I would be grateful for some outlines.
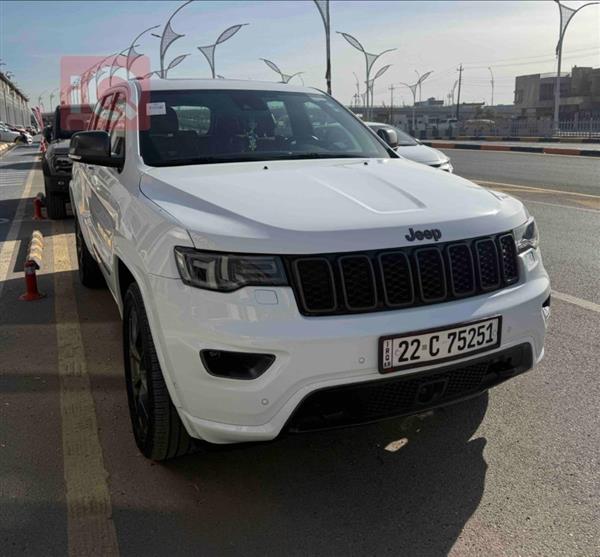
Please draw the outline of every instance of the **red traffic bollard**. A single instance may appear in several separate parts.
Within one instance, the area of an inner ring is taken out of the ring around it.
[[[33,202],[34,208],[34,213],[33,220],[45,220],[45,218],[42,213],[42,204],[43,206],[41,194],[39,194],[34,198]]]
[[[32,260],[27,260],[24,267],[25,272],[26,292],[19,297],[20,300],[25,301],[31,301],[38,300],[46,296],[38,291],[36,272],[38,266],[36,262]]]

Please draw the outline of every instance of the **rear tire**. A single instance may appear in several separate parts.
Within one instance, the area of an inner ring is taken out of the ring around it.
[[[84,239],[81,230],[77,217],[75,217],[75,227],[76,247],[79,271],[79,279],[82,285],[88,288],[101,288],[107,285],[99,266],[92,256],[87,247]]]
[[[53,220],[62,220],[67,217],[66,204],[66,198],[62,195],[54,193],[46,194],[46,205],[48,217]]]
[[[182,456],[192,451],[194,442],[187,432],[171,400],[165,383],[156,352],[140,290],[136,283],[131,283],[125,296],[123,318],[123,346],[125,375],[131,421],[136,443],[142,454],[149,459],[160,461]]]
[[[66,210],[66,198],[63,196],[52,191],[52,181],[46,163],[44,162],[43,170],[44,174],[45,198],[48,217],[54,220],[60,220],[65,219],[67,215]]]

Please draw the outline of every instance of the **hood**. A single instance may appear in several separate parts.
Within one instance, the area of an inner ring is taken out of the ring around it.
[[[402,156],[412,161],[429,165],[434,164],[440,164],[450,159],[443,153],[436,149],[423,145],[419,144],[412,146],[401,146],[397,148],[397,153]]]
[[[151,168],[141,177],[141,192],[188,230],[195,246],[204,249],[261,253],[317,253],[385,248],[428,243],[407,241],[410,227],[415,230],[440,229],[442,241],[456,240],[510,230],[527,220],[522,203],[511,197],[484,189],[462,178],[402,159],[341,160],[337,159],[243,163]]]

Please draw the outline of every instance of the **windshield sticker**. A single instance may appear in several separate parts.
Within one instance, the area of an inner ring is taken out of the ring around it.
[[[166,107],[165,102],[153,102],[151,103],[146,103],[146,114],[149,116],[166,115]]]

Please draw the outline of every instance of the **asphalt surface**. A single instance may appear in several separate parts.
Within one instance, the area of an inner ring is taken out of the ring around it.
[[[446,142],[462,144],[473,144],[493,146],[536,147],[543,147],[569,149],[591,150],[596,151],[600,150],[600,143],[586,143],[564,142],[540,142],[528,141],[498,141],[459,139],[447,139],[449,140],[442,139],[438,140],[430,140],[433,141]]]
[[[139,455],[132,440],[123,381],[119,315],[107,290],[88,290],[78,285],[71,222],[32,222],[30,198],[43,188],[40,170],[30,175],[36,148],[18,147],[0,159],[0,555],[266,555],[499,555],[600,556],[600,481],[598,471],[600,447],[600,312],[600,200],[588,195],[600,195],[597,178],[600,161],[560,156],[450,151],[456,171],[523,198],[541,228],[544,259],[556,290],[544,361],[536,369],[492,390],[489,395],[418,418],[390,421],[352,429],[285,437],[273,443],[219,447],[164,464],[152,464]],[[47,298],[30,304],[16,300],[23,290],[22,265],[27,239],[35,227],[46,236],[44,263],[38,281]],[[89,421],[74,424],[67,398],[90,391]],[[99,480],[91,466],[94,448],[80,432],[98,441],[103,474]],[[65,334],[70,331],[79,342],[65,345]],[[32,178],[25,203],[21,203],[28,175]],[[105,540],[114,534],[116,547]]]
[[[574,156],[539,154],[511,153],[479,151],[471,152],[463,150],[449,149],[444,151],[452,160],[456,173],[471,178],[521,185],[541,187],[552,190],[562,190],[600,196],[600,159]]]

